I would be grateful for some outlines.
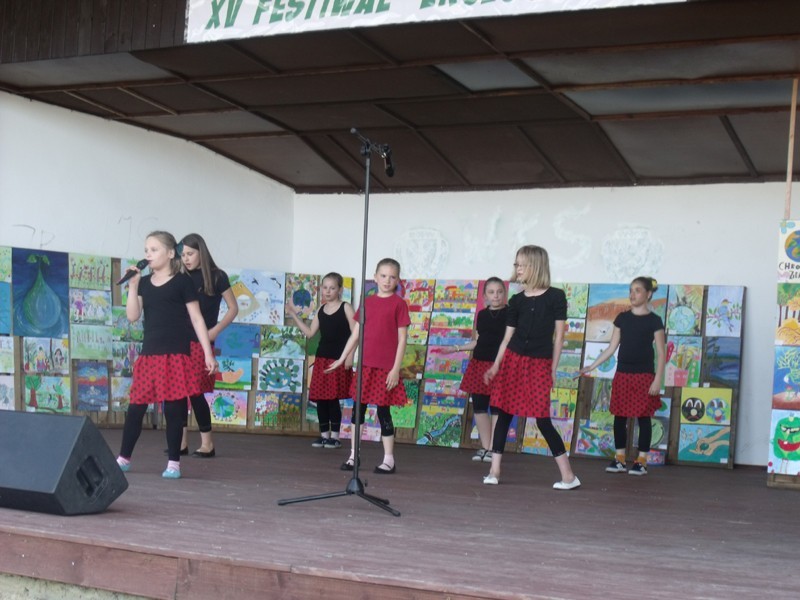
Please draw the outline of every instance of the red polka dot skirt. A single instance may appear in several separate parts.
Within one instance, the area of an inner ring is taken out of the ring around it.
[[[194,374],[197,378],[197,382],[200,388],[200,393],[210,393],[214,391],[216,376],[208,373],[205,362],[205,355],[202,346],[199,342],[192,341],[190,347],[190,356],[194,370]]]
[[[648,391],[655,378],[654,373],[627,373],[617,372],[614,377],[612,385],[610,407],[610,411],[613,415],[623,417],[652,417],[660,405],[660,399],[659,395],[651,396]]]
[[[552,359],[546,358],[533,358],[520,355],[510,350],[506,350],[498,373],[492,382],[490,406],[498,408],[510,414],[520,416],[542,418],[550,416],[550,392],[552,385]]]
[[[472,394],[490,395],[490,388],[484,381],[484,374],[493,366],[494,362],[479,360],[473,358],[469,362],[465,373],[460,384],[460,390],[465,393]]]
[[[194,374],[196,369],[190,355],[176,354],[164,355],[140,355],[134,363],[133,378],[130,393],[130,402],[134,404],[149,404],[164,401],[182,400],[200,393],[197,376]]]
[[[309,400],[316,402],[323,401],[338,401],[338,400],[352,397],[350,390],[353,374],[352,369],[341,367],[330,373],[325,373],[325,371],[335,360],[330,358],[320,357],[316,357],[313,366],[311,381],[309,387]]]
[[[364,404],[371,404],[379,406],[389,406],[393,405],[400,406],[404,405],[408,403],[404,386],[401,382],[391,390],[386,390],[386,381],[389,371],[384,369],[364,366],[362,376],[363,377],[361,402]],[[356,393],[357,378],[354,374],[350,389],[351,397],[355,397]]]

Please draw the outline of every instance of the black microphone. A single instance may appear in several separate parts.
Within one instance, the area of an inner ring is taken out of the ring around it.
[[[137,271],[129,270],[117,283],[117,285],[121,285],[130,279],[137,274]],[[136,264],[136,268],[140,271],[148,266],[148,259],[142,259]]]
[[[381,150],[380,154],[384,161],[385,168],[385,172],[388,177],[393,177],[394,173],[394,169],[392,161],[392,153],[389,145],[384,145]]]

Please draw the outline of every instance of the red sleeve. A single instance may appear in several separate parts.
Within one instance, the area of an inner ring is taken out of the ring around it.
[[[404,300],[400,299],[395,312],[397,324],[398,328],[403,327],[407,327],[411,324],[408,306]]]

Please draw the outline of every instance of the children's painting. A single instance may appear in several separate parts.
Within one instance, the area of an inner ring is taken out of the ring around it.
[[[588,297],[586,332],[585,338],[587,342],[610,342],[613,331],[613,323],[617,315],[626,310],[630,309],[629,284],[590,284]]]
[[[735,388],[739,386],[741,366],[741,338],[719,337],[709,337],[704,339],[704,352],[702,361],[701,380],[703,384]]]
[[[278,419],[279,427],[283,430],[291,430],[300,431],[302,424],[301,418],[302,406],[302,393],[283,393],[279,395],[279,402]]]
[[[550,393],[551,405],[550,416],[554,419],[573,419],[575,411],[577,405],[578,393],[577,389],[559,388],[552,388]]]
[[[407,344],[427,344],[431,317],[431,312],[410,312],[409,314],[411,323],[407,329]]]
[[[546,441],[540,432],[536,424],[536,419],[528,418],[526,422],[522,446],[522,452],[530,454],[551,456],[552,454]],[[553,424],[564,442],[565,448],[569,455],[571,449],[574,430],[574,421],[571,419],[552,419]]]
[[[251,325],[236,323],[232,323],[221,331],[214,342],[215,354],[220,355],[239,357],[257,357],[260,351],[261,337],[261,327],[256,325]]]
[[[602,422],[613,423],[613,417],[610,412],[611,395],[613,383],[611,379],[594,379],[591,392],[590,411],[591,419],[596,422]]]
[[[475,312],[477,308],[478,290],[479,284],[479,280],[437,280],[434,295],[434,310],[438,312],[454,312],[458,313],[469,312]]]
[[[777,326],[775,339],[775,343],[781,345],[800,346],[800,283],[780,283],[777,287],[777,302],[778,306],[777,319]]]
[[[303,361],[299,360],[278,358],[260,358],[258,361],[258,389],[268,391],[277,391],[302,393],[303,389],[303,376],[304,372]]]
[[[64,253],[12,248],[13,305],[13,332],[15,336],[28,337],[61,337],[69,334],[68,261],[68,255]]]
[[[462,424],[463,417],[458,408],[434,405],[427,405],[423,403],[421,408],[417,430],[417,444],[434,446],[459,448],[463,431]]]
[[[771,416],[769,457],[767,467],[768,473],[796,476],[800,474],[800,412],[785,410],[773,410]]]
[[[773,382],[772,408],[786,410],[800,410],[800,347],[776,346]]]
[[[69,256],[69,287],[96,290],[111,290],[111,258],[98,256],[70,253]]]
[[[112,345],[112,328],[108,326],[73,324],[70,328],[71,353],[73,358],[77,359],[108,360],[112,360],[113,356]]]
[[[783,220],[780,224],[780,229],[777,268],[778,282],[791,282],[800,280],[800,223],[789,220]]]
[[[581,354],[562,352],[557,366],[556,379],[553,386],[561,388],[577,389],[579,384],[578,373],[581,367]]]
[[[567,317],[574,319],[586,319],[587,315],[589,292],[589,285],[581,283],[556,283],[552,286],[561,289],[565,292],[568,304]]]
[[[723,464],[727,464],[729,460],[730,446],[730,426],[723,426],[696,424],[688,424],[682,423],[680,429],[678,451],[678,460],[684,461]]]
[[[439,406],[458,409],[459,413],[463,413],[468,401],[468,394],[459,390],[460,380],[438,379],[425,379],[423,386],[423,405],[432,406]]]
[[[51,376],[36,374],[31,374],[24,377],[25,394],[24,398],[26,412],[37,412],[67,414],[71,414],[71,390],[69,377]]]
[[[311,401],[305,400],[305,409],[304,413],[306,422],[313,423],[319,423],[319,417],[317,407],[317,403]]]
[[[27,337],[22,340],[23,354],[23,370],[27,373],[47,373],[53,370],[51,347],[51,338],[45,338]]]
[[[215,384],[215,389],[234,390],[250,390],[252,386],[253,375],[252,370],[252,357],[221,356],[217,358],[219,366],[217,377]]]
[[[206,393],[205,397],[210,409],[212,424],[217,425],[239,426],[243,427],[247,425],[247,392],[226,390],[215,390],[214,392]]]
[[[127,410],[130,400],[130,389],[132,382],[132,377],[120,377],[111,375],[111,405],[112,411],[119,412],[123,412]]]
[[[433,310],[434,300],[435,280],[431,279],[409,279],[401,281],[398,287],[398,293],[406,302],[410,312],[429,312]]]
[[[342,300],[352,305],[353,301],[354,279],[351,277],[343,277],[343,287],[341,297]]]
[[[430,346],[428,349],[428,353],[425,364],[425,377],[437,379],[455,379],[460,381],[466,369],[469,359],[469,354],[463,351],[457,352],[444,352],[445,348]]]
[[[439,346],[450,345],[463,345],[471,341],[475,314],[471,312],[433,312],[431,316],[430,327],[428,339],[430,344]]]
[[[15,390],[14,375],[0,375],[0,410],[15,410]]]
[[[107,412],[109,405],[109,376],[107,363],[95,361],[76,361],[74,372],[76,381],[76,411],[94,411]]]
[[[615,452],[613,429],[612,425],[606,422],[597,422],[586,419],[582,419],[578,421],[578,429],[574,452],[577,455],[581,455],[603,457],[612,457]]]
[[[670,335],[667,339],[666,347],[665,386],[670,387],[695,387],[699,385],[702,362],[702,338],[697,336],[690,336]]]
[[[279,428],[279,415],[280,397],[281,393],[277,392],[272,392],[260,391],[256,393],[254,405],[254,427]]]
[[[708,286],[705,316],[705,336],[741,337],[744,294],[744,287],[738,286]]]
[[[320,304],[320,287],[321,279],[320,275],[287,273],[286,278],[285,309],[285,323],[292,323],[288,299],[291,300],[295,308],[295,314],[304,321],[309,322],[313,319]]]
[[[11,283],[12,279],[12,247],[0,246],[0,283]]]
[[[380,426],[377,417],[377,408],[374,406],[367,406],[364,413],[363,422],[361,428],[361,441],[368,441],[377,442],[381,440]],[[340,439],[352,439],[353,431],[353,399],[345,399],[342,403],[342,420],[340,432]]]
[[[14,348],[14,338],[9,336],[0,336],[0,373],[15,373]]]
[[[127,319],[125,306],[112,306],[111,312],[112,314],[112,341],[131,341],[142,342],[144,337],[144,320],[140,319],[132,323]]]
[[[586,320],[579,318],[568,318],[566,321],[566,328],[563,345],[563,351],[580,354],[582,352],[585,336]]]
[[[673,335],[696,336],[701,334],[704,293],[704,285],[670,285],[669,290],[666,325],[667,333]]]
[[[260,348],[260,357],[274,357],[300,359],[305,359],[305,354],[306,340],[305,336],[299,328],[291,326],[266,325],[261,327]]]
[[[731,425],[732,390],[725,388],[682,388],[681,393],[681,423],[689,423],[719,425]]]
[[[515,415],[512,419],[509,428],[506,439],[506,443],[517,443],[518,435],[520,421],[524,423],[524,418],[522,419]],[[473,415],[472,423],[470,431],[470,439],[476,441],[480,439],[478,428]]]
[[[283,325],[285,297],[285,273],[243,269],[228,271],[232,291],[236,299],[239,311],[235,323],[244,323],[266,325]],[[220,308],[219,320],[223,318],[227,311],[227,305],[223,302]]]
[[[133,375],[133,365],[141,352],[142,342],[128,341],[118,342],[114,341],[112,344],[112,374],[117,376],[130,377]]]
[[[11,332],[12,315],[11,306],[11,287],[9,283],[4,282],[0,282],[0,334],[10,334]]]
[[[401,364],[400,375],[400,379],[421,379],[425,369],[425,365],[427,346],[415,344],[407,344],[405,350]]]
[[[395,428],[414,428],[416,424],[417,409],[419,404],[420,386],[420,382],[415,379],[404,379],[403,383],[407,397],[409,401],[407,404],[400,406],[391,406],[391,412],[393,421]]]
[[[70,311],[70,322],[74,324],[101,325],[112,326],[113,322],[111,292],[103,290],[70,289],[69,293]]]
[[[613,355],[593,370],[586,374],[587,376],[608,379],[613,379],[617,368],[617,358],[619,347]],[[602,353],[608,347],[608,343],[587,342],[585,346],[585,352],[582,366],[587,367],[593,363]]]
[[[654,417],[651,418],[652,433],[651,442],[651,449],[662,450],[667,450],[668,446],[669,430],[669,417]],[[639,432],[638,419],[633,419],[633,437],[632,446],[638,449],[639,437]],[[649,458],[647,463],[650,463]]]

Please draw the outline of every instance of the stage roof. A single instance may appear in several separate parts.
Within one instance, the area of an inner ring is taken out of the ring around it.
[[[374,158],[372,192],[398,192],[775,181],[785,179],[792,81],[800,72],[800,2],[795,0],[749,1],[706,1],[305,33],[196,44],[183,43],[185,0],[160,3],[129,1],[41,3],[21,1],[3,3],[0,45],[0,88],[13,94],[193,141],[303,193],[360,191],[364,186],[363,161],[352,127],[391,148],[397,174],[388,179],[379,158]],[[794,170],[800,168],[800,151],[795,153]]]

